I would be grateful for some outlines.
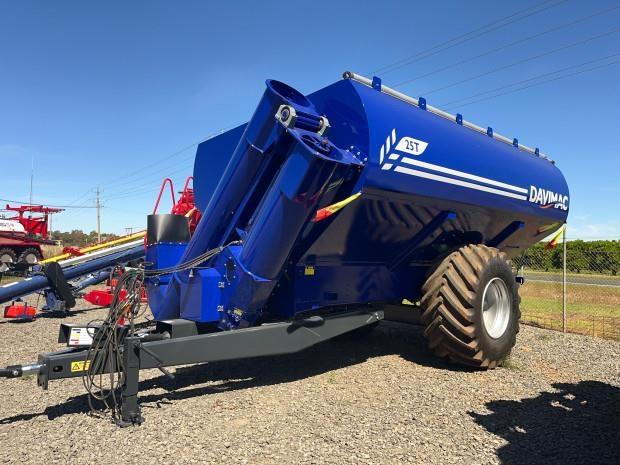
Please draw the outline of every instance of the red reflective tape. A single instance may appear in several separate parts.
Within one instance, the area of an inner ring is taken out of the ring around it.
[[[359,192],[341,201],[320,209],[317,211],[315,216],[312,220],[312,222],[317,222],[325,219],[343,208],[347,205],[355,200],[361,196],[361,192]]]

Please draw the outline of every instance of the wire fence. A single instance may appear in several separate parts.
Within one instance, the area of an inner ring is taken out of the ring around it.
[[[594,243],[579,241],[567,241],[565,239],[551,250],[540,244],[527,250],[512,261],[519,274],[526,279],[520,290],[521,302],[522,322],[554,330],[584,334],[616,340],[620,340],[620,241],[598,241]]]

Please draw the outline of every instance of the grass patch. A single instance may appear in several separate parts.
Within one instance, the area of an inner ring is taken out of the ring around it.
[[[501,364],[502,367],[508,369],[515,370],[519,369],[519,367],[514,361],[511,356],[507,356],[509,357],[504,358]]]
[[[567,288],[567,331],[620,340],[620,288],[569,284]],[[528,281],[520,288],[522,320],[544,327],[562,330],[562,284],[556,283]]]
[[[585,271],[580,273],[572,272],[568,271],[567,274],[567,278],[589,277],[600,278],[613,283],[620,283],[620,275],[616,275],[604,273],[594,273]],[[547,271],[528,268],[524,272],[526,278],[534,275],[539,278],[547,276],[550,277],[561,277],[563,272],[564,271],[560,269],[556,270],[554,269]]]

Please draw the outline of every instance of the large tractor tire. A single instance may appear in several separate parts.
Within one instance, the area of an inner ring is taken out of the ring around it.
[[[5,264],[15,263],[17,262],[17,258],[15,253],[12,249],[8,248],[0,248],[0,271],[4,271],[3,268],[6,269],[7,265]]]
[[[421,302],[422,310],[422,322],[426,327],[424,332],[430,348],[439,356],[448,358],[453,361],[480,368],[495,368],[510,352],[516,341],[520,317],[518,287],[511,265],[505,254],[496,249],[482,245],[467,245],[454,252],[441,261],[423,285]]]
[[[34,265],[38,263],[42,258],[41,254],[39,250],[35,248],[27,248],[20,254],[18,262],[23,263],[30,265]]]

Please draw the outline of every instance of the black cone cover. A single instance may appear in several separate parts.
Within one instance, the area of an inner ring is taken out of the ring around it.
[[[188,218],[182,215],[168,214],[147,215],[147,244],[162,243],[187,243],[190,239],[189,223]]]
[[[67,308],[72,308],[75,306],[76,302],[70,286],[65,277],[61,266],[56,262],[52,262],[45,265],[44,269],[44,273],[47,278],[50,285],[54,290],[60,299],[64,301]]]

